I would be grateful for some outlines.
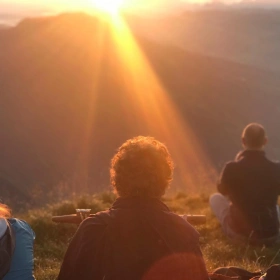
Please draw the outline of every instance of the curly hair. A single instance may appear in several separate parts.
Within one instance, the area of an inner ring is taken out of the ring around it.
[[[130,197],[134,196],[149,197],[161,197],[169,186],[173,176],[173,170],[174,168],[172,159],[166,146],[152,137],[139,136],[126,141],[119,149],[117,153],[114,156],[111,161],[110,177],[112,186],[120,197]]]
[[[3,204],[0,203],[0,218],[9,218],[11,215],[11,211],[7,205]]]

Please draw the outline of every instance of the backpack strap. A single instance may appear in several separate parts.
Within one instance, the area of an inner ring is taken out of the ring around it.
[[[3,279],[10,269],[12,258],[15,248],[15,234],[13,229],[8,219],[7,221],[6,219],[7,227],[5,234],[0,238],[0,279]]]
[[[16,243],[15,232],[10,221],[10,219],[8,219],[7,222],[8,229],[7,229],[9,232],[10,239],[11,245],[11,249],[12,255],[13,255],[15,248]]]

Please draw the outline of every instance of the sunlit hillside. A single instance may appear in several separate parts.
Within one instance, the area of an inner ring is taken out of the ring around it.
[[[129,36],[123,37],[128,31],[117,33],[119,46],[116,45],[116,36],[109,24],[85,14],[65,14],[59,16],[24,20],[14,28],[0,30],[0,86],[1,116],[0,120],[1,140],[0,159],[1,181],[1,195],[5,197],[13,197],[23,194],[28,197],[27,191],[35,187],[41,188],[45,191],[67,185],[66,194],[79,191],[94,192],[109,187],[108,172],[109,162],[117,147],[126,139],[141,134],[154,136],[167,144],[171,151],[176,165],[175,178],[173,185],[175,190],[203,190],[212,188],[217,175],[214,170],[219,171],[224,162],[234,157],[240,147],[239,139],[243,126],[252,121],[259,121],[266,126],[270,140],[269,155],[280,158],[279,139],[279,95],[280,81],[277,75],[249,66],[220,59],[192,53],[171,44],[157,42],[140,35],[134,30],[135,42]]]

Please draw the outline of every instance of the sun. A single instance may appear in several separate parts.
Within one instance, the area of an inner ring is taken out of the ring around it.
[[[121,8],[123,4],[124,0],[90,0],[93,7],[101,12],[107,13],[113,15],[118,13]]]

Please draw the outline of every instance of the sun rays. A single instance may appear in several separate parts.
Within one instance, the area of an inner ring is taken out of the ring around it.
[[[79,27],[72,26],[76,33],[71,35],[73,44],[77,46],[77,52],[84,57],[83,64],[87,71],[91,85],[86,94],[90,96],[86,110],[87,117],[79,135],[80,147],[78,166],[81,174],[84,172],[86,180],[91,172],[90,168],[92,160],[91,156],[96,152],[101,161],[108,155],[100,154],[98,150],[101,145],[107,145],[105,141],[109,142],[126,141],[120,137],[131,137],[139,135],[150,135],[167,144],[175,163],[174,185],[179,190],[196,190],[212,184],[211,180],[215,171],[188,121],[182,118],[171,97],[172,93],[167,90],[157,75],[151,63],[138,43],[124,18],[117,11],[121,2],[112,7],[108,8],[109,2],[103,3],[100,9],[104,9],[112,16],[99,18],[95,22],[95,18],[80,16],[75,20],[80,23]],[[114,92],[108,93],[113,88],[107,84],[113,84]],[[115,124],[120,127],[111,126],[110,122]],[[88,31],[82,34],[83,27]],[[82,49],[87,51],[83,56]],[[124,121],[114,121],[118,118]],[[113,140],[117,133],[117,140]],[[128,132],[122,136],[123,131]]]
[[[118,70],[119,74],[123,76],[123,86],[125,86],[126,98],[128,106],[124,106],[123,110],[128,116],[126,125],[131,128],[136,125],[135,121],[130,119],[132,112],[137,115],[138,121],[144,124],[149,134],[165,142],[168,146],[175,160],[177,170],[178,184],[182,184],[194,189],[201,187],[205,183],[209,185],[209,181],[211,176],[215,171],[201,147],[199,142],[189,125],[182,119],[169,94],[160,81],[146,57],[138,45],[127,24],[120,15],[112,19],[111,28],[113,39],[119,61]]]

